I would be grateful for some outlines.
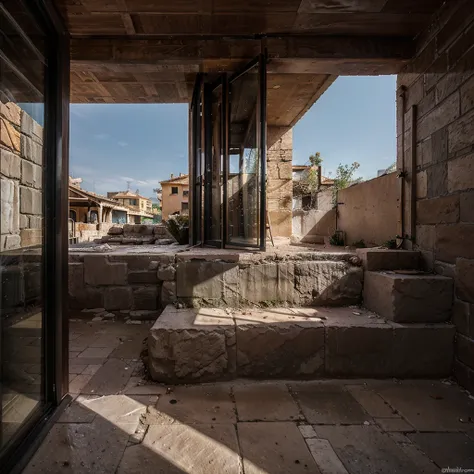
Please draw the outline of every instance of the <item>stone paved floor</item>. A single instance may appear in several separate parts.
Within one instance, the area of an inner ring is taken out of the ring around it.
[[[273,381],[269,382],[234,381],[227,383],[169,387],[145,382],[139,355],[150,324],[129,325],[122,322],[94,322],[76,321],[71,323],[71,389],[74,399],[54,426],[24,472],[28,474],[45,473],[99,473],[244,474],[317,473],[330,474],[403,473],[439,473],[443,467],[474,469],[474,398],[449,381],[430,381],[328,380],[312,382]]]

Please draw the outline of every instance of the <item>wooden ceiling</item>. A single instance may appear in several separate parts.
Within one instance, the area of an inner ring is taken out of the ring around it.
[[[198,72],[235,72],[262,51],[260,37],[264,36],[270,60],[268,67],[268,118],[271,125],[292,126],[318,98],[339,74],[396,74],[413,55],[415,35],[424,29],[444,0],[146,0],[55,0],[71,32],[71,102],[96,103],[135,103],[190,102],[195,76]]]

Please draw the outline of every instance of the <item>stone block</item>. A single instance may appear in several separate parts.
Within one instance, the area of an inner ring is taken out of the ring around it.
[[[239,297],[239,276],[238,267],[236,264],[211,261],[190,261],[177,263],[177,294],[178,298],[201,298],[211,300],[217,300],[229,303],[238,301]]]
[[[460,195],[460,222],[474,223],[474,191],[470,191],[472,192],[467,192]]]
[[[42,167],[35,164],[26,160],[21,160],[21,184],[39,189],[43,188],[42,187],[43,178]]]
[[[20,186],[20,212],[26,214],[42,214],[42,194],[40,191],[30,188],[31,187]]]
[[[455,327],[457,332],[464,335],[469,336],[474,336],[474,311],[472,314],[473,321],[472,328],[473,330],[471,335],[470,320],[471,319],[470,312],[470,304],[455,298],[452,311],[452,322]]]
[[[37,300],[41,297],[42,283],[42,266],[39,264],[27,264],[24,269],[25,300],[27,304],[38,304],[41,302]]]
[[[474,242],[474,225],[470,224],[460,224],[456,225],[440,225],[436,226],[436,243],[435,248],[436,250],[435,259],[450,263],[455,263],[456,259],[459,257],[474,259],[474,245],[471,244]]]
[[[451,160],[448,163],[448,188],[449,192],[461,191],[462,190],[474,188],[474,153],[463,157]]]
[[[108,235],[122,235],[123,233],[123,227],[118,226],[114,226],[108,229]]]
[[[174,265],[162,265],[158,267],[157,276],[160,281],[161,280],[168,281],[172,281],[175,279],[176,273],[176,269]]]
[[[128,282],[131,284],[151,284],[158,283],[158,280],[156,272],[148,271],[132,271],[128,273]]]
[[[290,303],[294,301],[294,267],[293,263],[272,263],[266,264],[253,265],[240,270],[240,285],[241,297],[244,304],[264,302],[286,302]]]
[[[474,365],[474,339],[461,335],[456,335],[456,343],[455,347],[456,357],[464,364],[472,368]]]
[[[25,135],[21,135],[21,156],[39,165],[43,165],[43,147],[35,141],[29,137]]]
[[[461,299],[469,302],[474,303],[474,260],[461,258],[456,259],[456,296]]]
[[[0,101],[0,115],[4,118],[9,122],[20,127],[21,123],[21,109],[18,105],[13,102],[8,102],[4,103]]]
[[[84,274],[86,283],[93,286],[98,285],[127,285],[127,263],[110,263],[106,255],[85,255],[84,260],[85,270]]]
[[[367,325],[359,327],[342,324],[338,326],[331,326],[326,328],[326,339],[325,370],[327,376],[350,377],[378,377],[391,375],[391,357],[393,345],[393,328],[387,324],[375,324],[371,326]]]
[[[11,233],[11,234],[19,232],[20,225],[19,214],[19,187],[17,182],[7,179],[1,178],[0,183],[1,217],[0,229],[3,234]]]
[[[15,234],[10,234],[12,235],[6,235],[5,238],[3,245],[4,245],[3,249],[6,250],[10,250],[20,248],[21,244],[21,239],[19,235]]]
[[[366,271],[364,281],[364,303],[365,307],[385,318],[398,322],[430,322],[435,323],[450,320],[453,297],[453,279],[437,275],[406,275],[390,272],[378,272]]]
[[[198,310],[188,309],[178,310],[172,306],[167,306],[150,331],[148,339],[149,359],[149,368],[151,377],[156,381],[169,383],[178,382],[200,382],[208,380],[216,380],[228,378],[234,374],[235,350],[235,329],[233,319],[223,310],[212,308],[206,308]]]
[[[43,234],[42,229],[22,229],[20,232],[21,243],[21,247],[37,246],[42,244]]]
[[[84,265],[81,263],[73,263],[69,262],[68,267],[68,291],[69,295],[75,297],[82,294],[84,290]]]
[[[253,310],[235,314],[236,328],[237,360],[237,376],[264,378],[288,378],[320,375],[324,373],[324,325],[319,318],[312,319],[301,315],[296,315],[290,310],[282,308],[263,311]]]
[[[33,119],[29,114],[24,111],[23,111],[21,115],[21,132],[26,135],[29,136],[33,136],[33,124],[34,120]]]
[[[21,144],[20,133],[11,123],[4,119],[0,117],[0,144],[16,152],[20,152],[21,148]]]
[[[159,306],[159,292],[158,286],[151,286],[149,287],[142,287],[133,289],[133,309],[138,310],[156,310]]]
[[[167,263],[175,259],[173,254],[161,254],[157,255],[147,254],[114,253],[108,256],[111,263],[122,263],[128,266],[129,271],[140,271],[151,270],[150,266],[151,266],[157,261],[164,263]]]
[[[173,303],[177,301],[176,290],[176,282],[174,281],[164,281],[162,285],[161,292],[161,306],[164,306]]]
[[[448,158],[448,135],[447,128],[443,128],[443,129],[435,131],[431,136],[432,163],[440,163],[446,161]]]
[[[104,289],[104,308],[107,310],[130,310],[132,307],[132,289],[129,287],[112,287]]]
[[[420,224],[431,224],[454,223],[459,221],[459,195],[451,195],[453,196],[448,196],[431,199],[426,199],[417,201],[417,222]]]
[[[421,249],[426,250],[431,250],[435,247],[436,233],[436,229],[434,225],[416,225],[416,243]]]
[[[10,178],[14,178],[19,179],[21,175],[21,158],[16,154],[6,150],[7,149],[0,148],[0,170],[3,175]]]
[[[153,235],[154,226],[152,225],[129,224],[125,224],[123,227],[123,231],[124,235],[128,236],[130,235],[149,236]]]
[[[29,228],[30,225],[28,216],[23,214],[20,214],[20,229],[25,229]]]
[[[74,309],[83,309],[104,308],[104,296],[102,290],[98,288],[85,287],[82,291],[78,291],[76,295],[69,295],[69,308]]]
[[[448,187],[447,179],[448,171],[448,165],[445,161],[431,166],[427,169],[427,197],[432,198],[444,195],[447,191]]]
[[[464,115],[453,123],[448,127],[449,139],[448,137],[449,147],[449,153],[452,154],[469,147],[472,146],[472,137],[474,133],[474,110],[472,110]]]
[[[449,324],[410,324],[395,324],[392,357],[393,370],[391,374],[395,377],[407,378],[414,377],[448,377],[452,374],[455,328]]]
[[[313,262],[295,263],[294,268],[294,288],[295,302],[301,305],[319,305],[340,306],[352,304],[357,304],[361,300],[362,292],[363,270],[359,267],[354,267],[344,262],[324,261],[311,261]]]
[[[364,248],[362,249],[356,249],[357,255],[361,260],[364,269],[368,271],[389,270],[416,269],[419,268],[420,253],[418,251],[385,249],[381,248]]]
[[[418,199],[422,199],[426,197],[427,195],[427,172],[425,171],[421,171],[416,174],[416,195]]]

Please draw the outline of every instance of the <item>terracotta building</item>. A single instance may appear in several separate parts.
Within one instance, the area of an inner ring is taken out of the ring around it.
[[[107,192],[107,197],[119,202],[122,205],[128,207],[128,223],[137,224],[143,223],[150,219],[153,219],[152,201],[148,198],[141,196],[138,191],[134,193],[128,189],[127,191],[111,192]]]
[[[180,173],[176,178],[172,173],[169,180],[161,181],[160,183],[162,187],[162,219],[167,220],[171,214],[188,214],[189,208],[189,176]]]

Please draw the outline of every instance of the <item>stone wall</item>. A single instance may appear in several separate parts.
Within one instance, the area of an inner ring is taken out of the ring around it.
[[[15,103],[0,103],[0,161],[1,165],[0,174],[1,200],[0,251],[34,246],[42,243],[42,227],[43,139],[43,128]]]
[[[399,183],[396,172],[361,183],[339,191],[338,196],[338,229],[344,231],[347,245],[351,245],[355,242],[362,240],[368,245],[380,245],[391,239],[395,239],[398,232],[399,211]]]
[[[293,197],[292,164],[293,140],[293,133],[292,129],[273,127],[268,127],[269,145],[267,152],[267,205],[272,227],[273,236],[279,236],[290,237],[292,233],[292,201]]]
[[[455,373],[459,383],[474,391],[474,135],[474,12],[471,0],[462,0],[445,3],[434,19],[433,24],[419,39],[417,56],[398,77],[399,94],[406,87],[406,97],[403,105],[400,97],[397,118],[398,152],[398,168],[407,171],[406,198],[405,202],[406,232],[411,235],[416,233],[415,244],[423,253],[425,264],[428,269],[455,279],[455,295],[453,319],[457,329],[456,344]],[[412,185],[416,188],[415,229],[411,229],[411,192]],[[411,161],[414,157],[416,168],[416,176],[411,175]],[[416,105],[415,124],[412,119],[412,105]],[[412,150],[412,142],[416,144],[416,149]]]
[[[137,310],[154,311],[170,303],[179,302],[186,306],[211,306],[215,307],[287,304],[307,306],[339,306],[359,303],[361,299],[363,272],[357,257],[349,253],[326,254],[300,253],[293,257],[277,259],[260,254],[231,254],[199,256],[190,252],[182,253],[158,253],[136,254],[125,252],[113,252],[106,254],[70,253],[69,274],[69,289],[70,307],[74,309],[104,308],[109,311],[124,311]]]

